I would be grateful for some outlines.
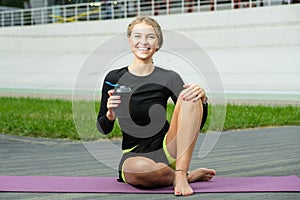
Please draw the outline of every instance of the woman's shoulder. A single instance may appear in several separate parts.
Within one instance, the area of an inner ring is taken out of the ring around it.
[[[117,80],[115,81],[119,80],[120,77],[122,77],[122,75],[128,71],[128,69],[126,65],[125,67],[117,68],[119,69],[114,69],[108,72],[105,79],[108,80],[112,81]]]

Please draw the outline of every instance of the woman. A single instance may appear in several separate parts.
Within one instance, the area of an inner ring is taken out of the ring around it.
[[[163,37],[161,29],[158,23],[153,19],[149,17],[138,17],[129,24],[127,32],[128,40],[129,45],[134,56],[133,61],[129,66],[110,71],[105,78],[105,82],[103,86],[102,93],[100,111],[98,117],[98,128],[102,133],[106,134],[112,131],[116,116],[115,109],[119,107],[122,99],[119,95],[114,94],[114,86],[105,83],[123,84],[132,88],[132,93],[129,104],[129,111],[130,115],[129,119],[118,118],[123,134],[123,139],[122,143],[123,155],[119,165],[119,180],[135,186],[146,187],[154,187],[174,185],[174,195],[193,195],[193,191],[189,183],[200,180],[205,181],[211,180],[216,173],[213,169],[201,168],[188,172],[193,150],[195,145],[200,128],[204,125],[207,115],[207,98],[204,90],[195,84],[184,84],[180,76],[173,71],[154,66],[152,56],[161,48],[163,41]],[[176,104],[170,124],[166,119],[165,114],[166,113],[151,109],[158,105],[165,109],[169,98]],[[133,121],[135,125],[125,126]],[[163,116],[163,120],[157,119]],[[156,120],[158,124],[154,125]]]

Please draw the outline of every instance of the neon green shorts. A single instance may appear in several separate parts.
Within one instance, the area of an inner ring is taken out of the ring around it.
[[[171,156],[168,150],[166,142],[167,134],[166,134],[161,142],[162,144],[162,150],[158,151],[160,150],[154,152],[153,155],[149,156],[148,154],[144,154],[147,155],[144,157],[147,157],[157,162],[161,162],[165,163],[171,167],[173,169],[175,169],[176,165],[176,159]],[[139,147],[138,145],[128,150],[123,150],[123,156],[121,160],[119,168],[121,168],[121,170],[119,170],[119,181],[127,183],[125,177],[123,168],[124,162],[127,158],[137,156],[143,156],[143,154],[139,155],[138,153],[134,153],[135,149],[136,149]],[[150,146],[152,145],[148,145],[146,146]]]

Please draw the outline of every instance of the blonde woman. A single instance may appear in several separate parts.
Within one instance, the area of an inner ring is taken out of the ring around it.
[[[123,155],[119,164],[119,181],[127,183],[139,187],[156,187],[174,185],[174,194],[186,196],[194,194],[189,183],[197,181],[210,181],[216,173],[213,169],[201,168],[191,171],[189,171],[190,162],[199,131],[205,123],[207,115],[207,98],[204,90],[196,84],[185,84],[181,78],[176,72],[155,66],[152,57],[161,47],[163,43],[163,36],[160,25],[153,19],[149,17],[138,17],[129,24],[127,32],[128,40],[129,45],[133,54],[133,60],[130,65],[111,71],[106,75],[102,90],[101,104],[98,116],[98,130],[106,135],[112,131],[116,117],[116,109],[120,106],[122,99],[120,95],[116,95],[114,88],[111,84],[120,84],[125,85],[131,88],[132,92],[128,106],[130,115],[127,119],[123,118],[119,118],[119,122],[122,130],[123,138],[122,143]],[[165,111],[151,109],[158,105],[165,110],[170,97],[176,105],[170,123],[166,120]]]

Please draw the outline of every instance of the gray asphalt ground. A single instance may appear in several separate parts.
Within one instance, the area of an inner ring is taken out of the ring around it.
[[[191,169],[202,167],[214,168],[217,172],[218,176],[236,177],[267,176],[278,176],[295,175],[300,176],[300,126],[292,126],[290,127],[278,127],[255,129],[231,131],[223,132],[220,137],[217,143],[209,154],[200,160],[199,155],[200,147],[205,135],[201,135],[195,148],[193,159],[191,165]],[[8,135],[0,135],[0,175],[25,175],[80,176],[116,176],[117,172],[98,160],[90,153],[82,142],[75,142],[63,140],[37,139]],[[300,193],[215,193],[211,194],[199,193],[189,197],[176,197],[171,194],[101,194],[81,193],[79,194],[71,193],[0,193],[0,199],[7,199],[11,200],[20,199],[124,199],[138,200],[143,199],[150,199],[152,200],[161,199],[228,199],[232,200],[239,199],[273,199],[277,200],[296,199],[300,199]],[[111,142],[105,141],[93,142],[114,161],[116,155],[112,154],[108,144],[120,145],[120,140],[115,140]]]

